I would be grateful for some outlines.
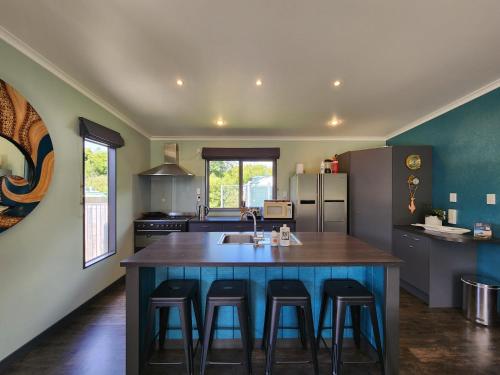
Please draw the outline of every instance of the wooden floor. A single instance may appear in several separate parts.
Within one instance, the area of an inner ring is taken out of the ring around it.
[[[500,328],[488,329],[474,325],[464,320],[459,311],[451,309],[428,309],[423,303],[402,291],[401,300],[401,374],[500,374]],[[35,374],[40,375],[70,374],[75,375],[123,375],[125,364],[125,307],[124,285],[119,285],[108,293],[99,297],[83,311],[67,326],[59,332],[46,338],[22,359],[2,374],[17,375]],[[313,373],[308,365],[276,366],[275,374],[299,375]],[[345,365],[343,374],[378,374],[377,366]],[[207,373],[223,375],[244,373],[243,368],[236,366],[212,366]],[[184,374],[183,366],[151,368],[150,374]],[[299,350],[279,350],[279,356],[284,359],[292,357],[294,359],[307,358],[307,354]],[[254,357],[254,374],[263,374],[263,357],[261,351],[256,351]],[[320,356],[322,374],[328,374],[329,360],[325,349]],[[219,356],[233,360],[241,355],[236,351],[217,351]],[[173,352],[168,355],[183,357],[181,353]]]

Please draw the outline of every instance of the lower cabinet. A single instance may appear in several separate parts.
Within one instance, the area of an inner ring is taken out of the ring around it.
[[[476,274],[476,249],[475,244],[449,241],[418,234],[410,230],[393,229],[393,254],[404,261],[400,268],[401,287],[415,296],[428,303],[429,307],[461,307],[462,289],[460,279],[463,274]]]
[[[187,229],[191,232],[242,232],[253,231],[254,228],[253,221],[235,221],[231,222],[190,222]],[[257,221],[257,230],[262,231],[271,232],[274,226],[280,227],[285,224],[290,227],[292,232],[296,230],[295,221],[274,221]]]

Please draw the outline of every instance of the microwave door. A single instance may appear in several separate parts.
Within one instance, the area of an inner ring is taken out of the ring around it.
[[[266,207],[266,211],[265,213],[267,218],[283,218],[284,216],[284,207],[281,205],[273,205],[271,204]]]

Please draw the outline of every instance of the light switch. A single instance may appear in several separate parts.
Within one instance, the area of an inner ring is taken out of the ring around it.
[[[451,224],[457,224],[457,210],[455,209],[448,209],[448,223]]]
[[[486,203],[489,205],[496,205],[496,194],[487,194],[486,197]]]
[[[457,201],[457,193],[450,193],[449,198],[449,202],[456,203]]]

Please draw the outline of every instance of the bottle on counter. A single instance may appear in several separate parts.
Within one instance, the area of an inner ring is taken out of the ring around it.
[[[271,246],[275,247],[280,245],[280,228],[277,226],[273,226],[271,234]]]
[[[280,229],[280,240],[279,242],[280,246],[284,246],[285,247],[290,246],[290,227],[287,226],[287,224],[283,224],[283,225]]]
[[[323,160],[320,165],[320,174],[324,174],[325,172],[325,164]]]

